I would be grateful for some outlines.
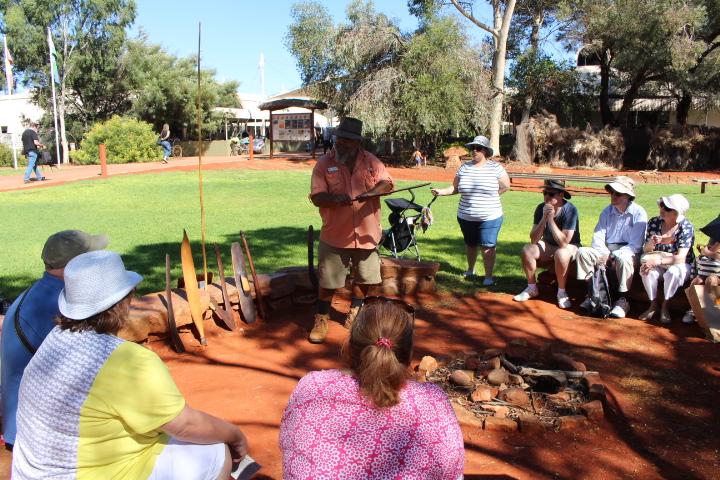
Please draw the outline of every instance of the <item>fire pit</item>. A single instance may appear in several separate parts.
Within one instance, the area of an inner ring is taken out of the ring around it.
[[[437,358],[425,356],[416,369],[416,380],[434,382],[445,391],[450,399],[461,423],[492,430],[535,432],[550,430],[557,431],[570,431],[588,427],[590,423],[603,419],[604,388],[598,372],[589,372],[583,364],[566,355],[554,353],[552,344],[547,344],[533,352],[521,338],[508,343],[504,349],[489,349],[479,354],[474,351],[464,350],[455,355],[444,355]]]

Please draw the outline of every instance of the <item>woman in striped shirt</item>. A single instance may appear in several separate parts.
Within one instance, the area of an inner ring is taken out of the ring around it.
[[[499,164],[490,160],[494,153],[487,138],[483,136],[476,136],[472,143],[465,144],[472,152],[473,160],[462,164],[457,173],[452,185],[444,189],[431,189],[433,195],[440,196],[461,194],[457,216],[465,240],[468,269],[462,276],[470,276],[475,274],[474,269],[479,250],[481,249],[485,272],[484,286],[494,284],[493,271],[495,262],[497,237],[503,220],[503,211],[499,196],[510,188],[510,180],[504,168]]]

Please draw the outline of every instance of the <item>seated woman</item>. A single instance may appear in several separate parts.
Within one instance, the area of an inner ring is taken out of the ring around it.
[[[112,251],[95,251],[80,255],[69,262],[64,273],[65,287],[60,296],[58,325],[52,330],[26,368],[20,387],[17,421],[18,431],[12,462],[12,478],[17,480],[47,478],[229,480],[233,458],[238,461],[247,454],[247,438],[235,425],[187,406],[167,368],[156,354],[141,346],[116,337],[128,319],[131,299],[142,276],[126,270],[120,256]]]
[[[696,264],[697,273],[691,282],[691,285],[699,285],[716,286],[720,285],[720,242],[711,237],[709,245],[698,245],[696,246],[700,255],[697,259]],[[696,319],[694,311],[688,310],[681,321],[686,324],[693,324]]]
[[[417,383],[408,379],[413,339],[414,311],[412,306],[399,300],[380,297],[367,297],[353,325],[343,350],[350,369],[311,372],[300,380],[289,401],[282,419],[279,444],[283,455],[283,479],[335,479],[339,478],[370,479],[386,478],[455,480],[462,477],[464,466],[463,440],[456,416],[444,391],[432,383]]]
[[[692,248],[694,243],[694,227],[683,215],[689,208],[689,203],[685,197],[679,194],[675,194],[668,197],[661,197],[658,201],[660,215],[649,220],[647,230],[645,244],[643,248],[645,254],[641,260],[640,274],[646,291],[651,302],[650,307],[640,315],[639,320],[648,320],[654,317],[656,313],[660,310],[660,322],[666,324],[671,323],[672,319],[668,305],[669,301],[679,288],[685,284],[690,277],[691,267],[695,259],[694,253]],[[664,298],[661,308],[657,298],[658,283],[661,277],[664,282]],[[646,255],[651,252],[665,252],[665,255]]]

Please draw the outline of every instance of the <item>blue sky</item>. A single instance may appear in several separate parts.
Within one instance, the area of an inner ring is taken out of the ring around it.
[[[155,0],[137,0],[137,17],[131,34],[135,35],[141,26],[148,34],[150,41],[163,45],[168,52],[180,56],[186,56],[197,51],[198,41],[198,23],[202,22],[201,62],[203,67],[216,68],[218,81],[223,78],[241,81],[240,92],[261,93],[261,76],[258,66],[261,52],[265,59],[265,95],[279,94],[283,86],[289,90],[300,87],[301,83],[294,60],[285,47],[283,40],[292,21],[290,9],[295,0],[205,0],[201,2],[182,0],[159,2]],[[414,30],[417,26],[417,20],[408,14],[407,0],[383,0],[375,3],[376,11],[398,17],[402,30]],[[345,20],[345,8],[349,0],[320,0],[335,18],[335,24]],[[475,27],[469,27],[468,31],[479,30]]]

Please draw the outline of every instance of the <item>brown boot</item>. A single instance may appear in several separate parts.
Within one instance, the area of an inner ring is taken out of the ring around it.
[[[310,343],[318,344],[324,342],[328,331],[329,314],[321,315],[323,314],[316,314],[315,319],[315,325],[311,331],[308,339]]]
[[[359,307],[352,307],[349,311],[346,318],[344,325],[346,329],[351,329],[351,328],[356,317],[359,311]]]

